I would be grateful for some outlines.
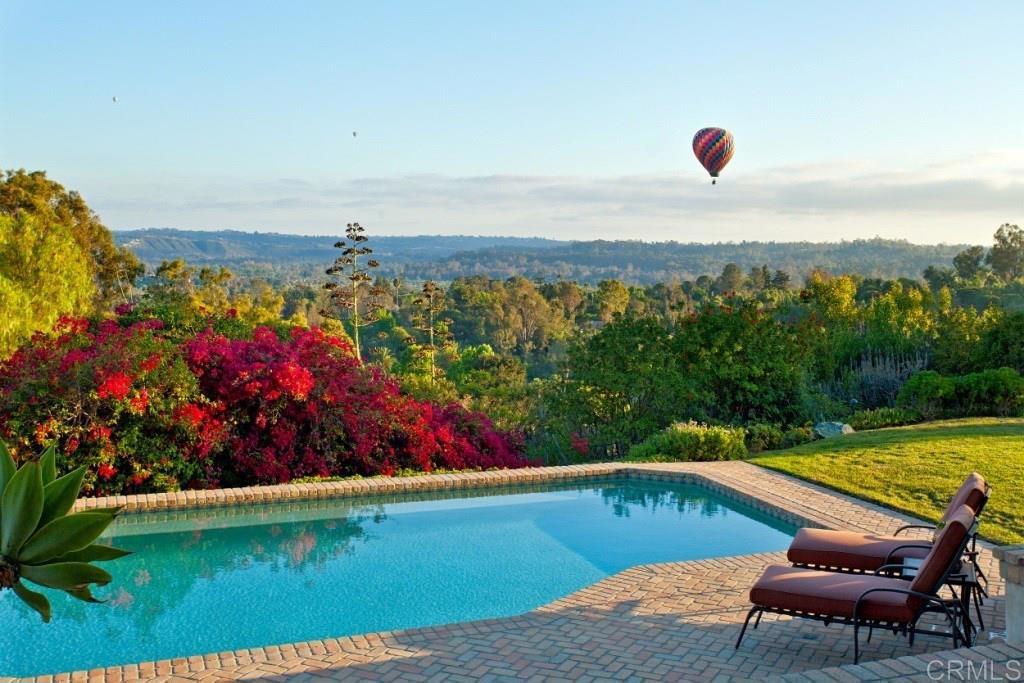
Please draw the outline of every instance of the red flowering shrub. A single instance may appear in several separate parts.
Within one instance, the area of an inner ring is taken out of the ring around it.
[[[511,468],[525,466],[522,457],[523,444],[520,435],[499,432],[484,413],[468,411],[458,403],[441,408],[426,403],[421,405],[421,409],[430,419],[430,432],[438,449],[433,461],[436,467],[446,469],[487,468]]]
[[[590,452],[590,445],[588,439],[577,432],[573,432],[570,436],[570,447],[583,457],[587,457]]]
[[[190,455],[198,449],[202,437],[174,419],[176,409],[190,400],[202,401],[195,379],[173,344],[161,336],[159,321],[141,321],[125,325],[110,320],[96,323],[68,318],[61,320],[51,335],[38,335],[0,366],[0,436],[21,455],[38,452],[41,446],[55,441],[64,457],[60,467],[65,471],[83,464],[91,468],[82,491],[92,495],[175,489],[193,482],[206,482],[207,466]]]
[[[408,397],[378,368],[361,366],[348,342],[315,329],[295,328],[285,340],[269,328],[255,328],[250,338],[230,338],[210,330],[179,343],[163,331],[160,321],[126,318],[116,321],[63,320],[52,336],[40,335],[0,366],[0,435],[25,455],[55,440],[64,456],[63,470],[85,463],[91,468],[85,491],[96,494],[280,482],[306,476],[391,474],[399,470],[459,469],[524,466],[520,442],[496,429],[487,417],[454,404],[444,408]]]

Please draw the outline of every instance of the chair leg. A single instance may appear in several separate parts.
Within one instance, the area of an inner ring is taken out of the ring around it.
[[[756,630],[758,627],[760,623],[762,615],[763,615],[763,611],[758,611],[753,628]]]
[[[756,606],[751,608],[746,617],[745,621],[741,630],[734,649],[738,649],[741,643],[751,619],[756,611],[759,620],[762,610]]]
[[[873,632],[873,626],[869,623],[868,628],[867,642],[870,643],[872,638]]]
[[[985,630],[985,628],[981,610],[982,605],[981,590],[980,586],[972,592],[974,604],[978,620],[978,628],[979,632]]]
[[[976,576],[977,589],[983,597],[989,597],[987,589],[988,585],[988,580],[977,561],[976,557],[972,558],[972,562]]]
[[[853,633],[854,641],[854,663],[855,665],[859,663],[859,629],[860,627],[859,622],[854,622],[854,635]]]

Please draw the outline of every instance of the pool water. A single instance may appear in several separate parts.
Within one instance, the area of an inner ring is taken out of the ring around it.
[[[0,597],[0,676],[27,676],[341,636],[521,614],[634,565],[785,549],[796,529],[755,510],[696,486],[643,480],[606,479],[516,488],[464,490],[126,515],[112,526],[108,541],[135,553],[105,566],[114,576],[113,584],[96,592],[109,600],[103,605],[84,604],[47,589],[53,605],[53,622],[45,624],[7,590]]]

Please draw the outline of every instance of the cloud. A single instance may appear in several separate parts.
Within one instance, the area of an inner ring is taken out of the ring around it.
[[[1002,221],[1024,221],[1024,150],[1000,150],[957,159],[935,161],[916,168],[878,168],[862,163],[804,165],[725,174],[714,188],[701,173],[636,175],[619,177],[492,175],[463,177],[429,174],[335,180],[286,178],[257,180],[176,181],[133,188],[120,184],[98,188],[87,195],[108,224],[120,228],[160,225],[188,228],[237,228],[317,234],[333,232],[347,221],[358,220],[381,233],[455,233],[541,235],[575,239],[613,238],[718,240],[731,239],[835,239],[881,235],[923,242],[983,242]]]

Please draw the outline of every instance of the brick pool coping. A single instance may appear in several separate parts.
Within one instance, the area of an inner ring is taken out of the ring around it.
[[[923,674],[925,664],[935,658],[919,645],[911,653],[898,642],[875,648],[881,660],[850,668],[840,658],[848,644],[832,635],[812,648],[817,631],[792,622],[768,632],[780,619],[767,619],[751,643],[735,653],[721,644],[734,639],[738,615],[745,611],[745,590],[766,563],[785,561],[784,554],[766,554],[634,567],[525,614],[507,618],[255,648],[22,679],[0,678],[0,683],[22,680],[44,683],[87,682],[273,680],[288,683],[309,680],[502,680],[506,679],[567,680],[599,678],[603,669],[608,678],[644,680],[703,680],[794,675],[794,680],[886,680]],[[448,489],[464,489],[604,478],[636,478],[695,483],[793,524],[887,533],[913,518],[742,462],[654,464],[611,463],[314,483],[84,499],[77,501],[76,509],[122,506],[129,512],[154,512]],[[998,572],[987,544],[981,557],[995,594],[1002,593]],[[1001,600],[995,599],[986,606],[988,625],[1001,626]],[[648,613],[676,620],[651,631]],[[635,639],[621,643],[608,633],[617,633],[640,629]],[[583,643],[590,637],[603,644],[604,657]],[[1004,645],[996,645],[1004,662],[1017,651]],[[445,658],[435,653],[452,647],[461,656]],[[944,657],[977,656],[978,648]],[[493,648],[502,644],[509,654],[495,657]],[[623,616],[623,605],[635,610]]]

